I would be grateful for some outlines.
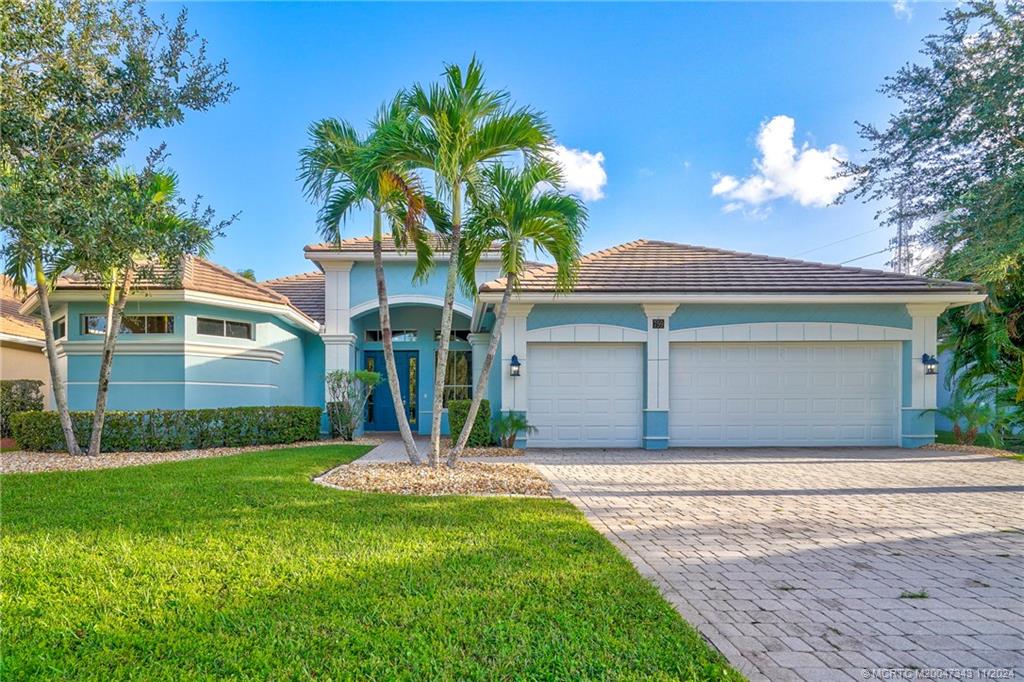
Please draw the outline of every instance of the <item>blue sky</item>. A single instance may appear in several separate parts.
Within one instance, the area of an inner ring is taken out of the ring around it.
[[[490,85],[509,89],[516,101],[545,111],[569,157],[579,163],[569,174],[589,199],[590,225],[583,245],[588,251],[643,237],[830,262],[845,261],[886,247],[889,233],[875,228],[874,208],[854,202],[838,207],[820,207],[836,190],[827,181],[829,160],[842,148],[855,160],[861,155],[854,120],[883,122],[894,105],[876,92],[884,77],[917,55],[923,35],[939,30],[943,4],[914,2],[905,13],[889,3],[756,3],[610,4],[413,4],[213,3],[188,5],[191,25],[208,39],[211,56],[229,60],[231,78],[240,88],[229,103],[209,112],[191,114],[176,128],[148,132],[129,150],[127,161],[138,164],[149,145],[165,140],[187,196],[200,194],[222,214],[242,213],[217,245],[212,259],[234,269],[252,267],[261,279],[310,270],[301,246],[316,240],[315,207],[305,201],[296,178],[297,152],[305,143],[308,124],[322,117],[341,117],[360,125],[400,87],[437,78],[444,62],[466,62],[474,53],[483,61]],[[853,264],[880,268],[887,257],[878,254]],[[360,220],[346,226],[351,237],[368,232]],[[178,6],[167,2],[153,9],[174,14]],[[867,231],[828,248],[815,248]]]

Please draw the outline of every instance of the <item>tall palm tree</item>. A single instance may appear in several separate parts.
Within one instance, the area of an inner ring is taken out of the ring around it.
[[[440,425],[456,288],[458,277],[464,202],[474,198],[485,166],[498,162],[505,154],[524,153],[528,160],[539,159],[550,146],[550,129],[540,114],[528,108],[513,108],[508,92],[486,89],[482,66],[474,56],[464,71],[459,65],[446,65],[443,83],[414,87],[402,98],[415,117],[414,125],[389,126],[382,138],[389,158],[432,172],[436,191],[450,223],[448,268],[436,365],[432,412],[430,464],[437,467],[440,462]]]
[[[434,261],[422,229],[425,201],[417,180],[406,162],[383,162],[378,153],[377,134],[384,126],[393,125],[401,129],[409,114],[400,101],[396,100],[379,112],[368,137],[361,137],[349,123],[335,119],[323,119],[310,127],[310,146],[300,151],[300,174],[307,197],[323,202],[318,217],[322,238],[340,242],[343,222],[356,209],[368,205],[373,211],[373,253],[386,372],[401,436],[411,464],[420,464],[421,460],[405,411],[395,362],[388,300],[382,253],[384,221],[388,223],[396,248],[413,248],[417,256],[417,275],[422,277]]]
[[[554,259],[557,269],[556,282],[559,290],[568,291],[575,281],[580,253],[580,244],[587,217],[586,208],[580,200],[561,192],[563,181],[559,168],[548,160],[528,163],[520,172],[501,165],[492,166],[483,172],[484,183],[466,223],[459,276],[465,289],[476,291],[475,268],[482,254],[497,244],[505,277],[505,288],[498,307],[487,353],[479,373],[466,421],[447,459],[448,466],[454,466],[466,445],[485,393],[511,298],[518,288],[521,274],[525,268],[527,250],[548,254]]]

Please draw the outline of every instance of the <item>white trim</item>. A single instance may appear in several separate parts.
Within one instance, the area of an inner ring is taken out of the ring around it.
[[[425,305],[439,308],[443,307],[444,301],[442,297],[414,294],[406,294],[404,295],[396,295],[388,297],[389,308],[398,305]],[[349,313],[351,318],[379,308],[378,299],[374,298],[360,303],[351,307]],[[472,319],[473,312],[471,308],[455,301],[454,310]]]
[[[17,344],[41,348],[45,347],[45,341],[17,335],[0,332],[0,342],[16,343]]]
[[[673,330],[670,334],[670,341],[674,343],[683,342],[774,342],[797,341],[896,341],[911,340],[912,330],[886,326],[839,323],[800,323],[780,322],[778,323],[757,323],[708,326]]]
[[[721,293],[709,294],[631,293],[588,294],[584,293],[555,294],[547,293],[521,293],[514,299],[519,302],[544,303],[637,303],[641,304],[662,303],[810,303],[942,303],[953,306],[981,302],[986,298],[986,294],[970,292],[948,292],[944,293],[928,293],[800,294],[790,293],[734,294]],[[499,302],[503,292],[480,292],[479,299],[485,302]]]
[[[320,325],[288,305],[261,301],[254,301],[216,294],[186,290],[144,290],[128,297],[130,302],[168,301],[204,304],[233,309],[270,314],[308,331],[319,332]],[[102,296],[98,297],[99,291],[62,290],[58,289],[50,295],[51,302],[84,301],[102,303]],[[21,306],[22,314],[32,314],[37,306],[37,296],[31,295]],[[186,311],[185,315],[194,313]]]
[[[372,251],[347,251],[342,249],[335,251],[304,251],[304,257],[316,263],[337,261],[360,262],[373,262],[374,258]],[[418,260],[418,255],[413,252],[401,252],[386,250],[382,252],[382,262],[405,261],[414,262]],[[480,261],[501,261],[501,253],[494,251],[483,252],[480,257]],[[441,264],[447,264],[447,259],[435,257],[441,254],[449,254],[449,250],[434,250],[435,261]]]
[[[263,361],[279,364],[284,355],[282,351],[271,348],[248,348],[225,345],[179,341],[158,342],[142,341],[119,341],[115,350],[115,355],[183,355]],[[65,341],[57,343],[57,357],[68,355],[91,355],[101,353],[103,341]]]
[[[111,381],[109,385],[191,385],[214,386],[240,387],[253,388],[268,388],[277,389],[279,385],[258,383],[219,382],[213,381],[193,381],[186,380],[182,381]],[[97,381],[68,381],[67,385],[96,385]]]
[[[639,330],[616,325],[596,324],[570,324],[534,329],[526,331],[526,342],[531,343],[543,342],[560,343],[572,342],[585,343],[642,343],[647,341],[648,335],[645,330]]]

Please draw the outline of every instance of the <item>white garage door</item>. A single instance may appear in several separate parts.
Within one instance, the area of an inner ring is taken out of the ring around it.
[[[640,447],[642,434],[643,361],[642,346],[635,344],[563,344],[535,343],[528,346],[528,420],[538,430],[528,436],[529,447]]]
[[[673,343],[670,358],[670,399],[669,438],[672,446],[845,445],[893,445],[897,443],[901,352],[897,343],[803,343]]]

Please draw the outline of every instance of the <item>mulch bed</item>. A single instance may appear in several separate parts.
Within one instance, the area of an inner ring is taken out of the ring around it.
[[[429,496],[452,495],[551,496],[551,485],[531,466],[520,464],[461,462],[454,468],[442,466],[437,469],[405,463],[342,465],[316,479],[318,483],[339,489],[366,492]]]
[[[921,449],[928,449],[975,454],[1009,456],[1016,456],[1018,453],[997,448],[983,446],[934,443],[925,446]]]
[[[63,452],[44,452],[16,451],[0,453],[0,473],[26,473],[50,471],[81,471],[146,465],[157,463],[227,456],[244,453],[280,449],[328,445],[378,445],[382,440],[373,438],[362,438],[351,441],[334,440],[306,441],[289,444],[215,448],[158,452],[138,452],[104,453],[96,457],[82,456],[75,457]]]

